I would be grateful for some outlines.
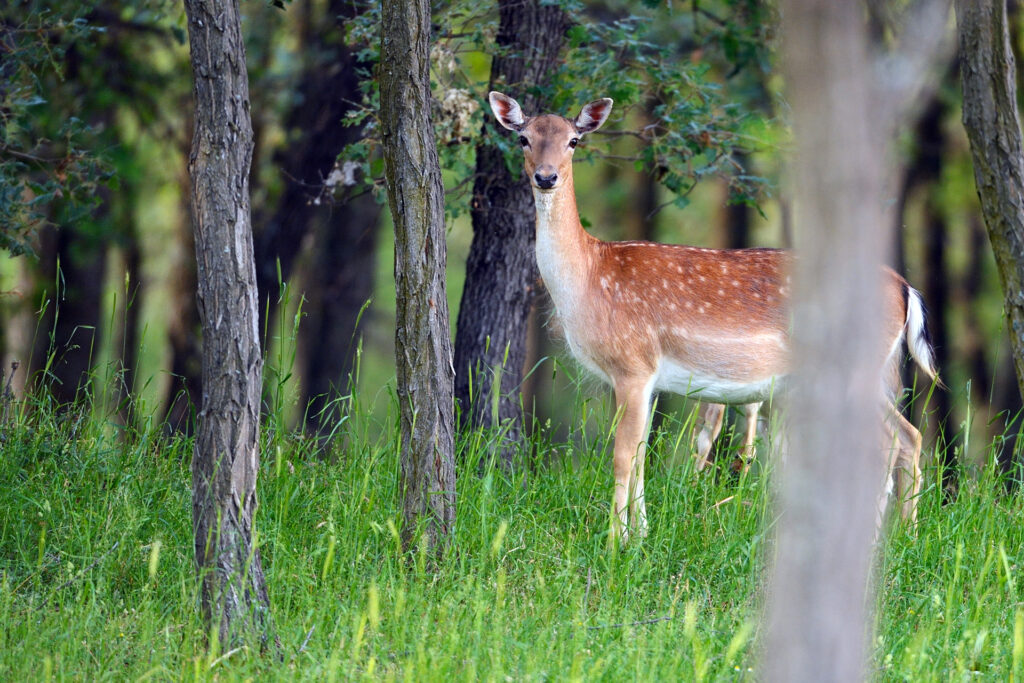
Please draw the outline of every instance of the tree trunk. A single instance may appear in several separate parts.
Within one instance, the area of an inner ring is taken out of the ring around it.
[[[306,236],[320,226],[342,244],[349,240],[364,240],[374,245],[379,211],[375,202],[365,201],[340,207],[330,198],[319,197],[341,149],[362,137],[362,128],[343,125],[344,117],[352,109],[351,102],[359,101],[360,70],[369,66],[360,62],[344,42],[344,23],[358,11],[350,0],[332,0],[318,11],[311,7],[304,17],[302,52],[307,61],[296,89],[296,105],[289,113],[284,125],[290,141],[273,157],[284,178],[283,192],[272,214],[265,220],[257,219],[256,253],[261,316],[266,315],[268,303],[272,322],[278,294],[278,261],[281,279],[288,280]],[[335,249],[336,254],[348,257],[334,268],[351,270],[351,281],[367,283],[358,289],[366,294],[355,306],[355,313],[340,313],[341,317],[353,319],[367,299],[372,288],[373,263],[361,254],[357,258]],[[334,352],[350,362],[351,354],[341,353],[348,344]],[[307,283],[313,291],[321,284],[317,281]],[[322,252],[322,245],[317,240],[317,252]]]
[[[985,253],[988,239],[980,217],[973,213],[968,219],[968,228],[969,234],[965,273],[960,284],[962,289],[957,298],[964,303],[964,330],[961,334],[960,342],[965,365],[968,369],[967,376],[971,378],[971,394],[968,398],[983,404],[994,403],[992,391],[993,382],[997,373],[991,368],[986,356],[987,336],[978,312],[979,304],[984,292]],[[1020,394],[1012,402],[1020,403]],[[1012,373],[1012,358],[1008,368]]]
[[[747,203],[740,201],[734,201],[725,205],[726,248],[737,249],[751,247],[751,237],[752,209]],[[739,151],[735,156],[735,161],[745,170],[751,162],[749,156]],[[731,191],[727,189],[727,193]]]
[[[975,175],[976,187],[1004,293],[1005,313],[1019,392],[1024,396],[1024,157],[1016,97],[1016,79],[1015,60],[1011,49],[1005,2],[989,0],[958,0],[955,4],[958,25],[963,95],[963,122],[969,139]]]
[[[106,272],[106,249],[103,242],[75,223],[54,228],[50,227],[40,231],[40,282],[54,290],[38,328],[29,376],[38,376],[58,405],[66,405],[91,396],[91,369],[101,336],[98,332],[103,289]],[[36,374],[43,369],[48,369],[45,376]],[[52,352],[54,362],[47,360]]]
[[[113,398],[123,424],[130,427],[135,427],[137,417],[135,410],[135,383],[139,349],[139,327],[142,304],[143,288],[141,264],[142,257],[135,224],[129,220],[125,222],[128,232],[123,252],[123,279],[126,288],[119,291],[121,327],[116,336],[115,352],[119,360],[119,376],[114,393]]]
[[[189,159],[193,225],[197,262],[198,306],[203,336],[203,395],[192,467],[194,540],[204,618],[225,647],[259,638],[265,645],[270,624],[267,590],[258,547],[254,546],[253,525],[256,503],[262,362],[257,330],[257,295],[250,219],[249,174],[253,144],[245,56],[237,0],[186,0],[195,103],[195,130]]]
[[[453,372],[445,282],[446,255],[443,188],[430,112],[431,101],[429,75],[430,7],[428,0],[394,0],[383,4],[380,71],[380,108],[385,177],[395,233],[396,338],[396,361],[401,430],[401,488],[404,494],[405,538],[407,546],[421,528],[428,547],[437,551],[446,544],[455,518],[455,484],[453,418]]]
[[[500,149],[489,141],[500,134],[495,118],[486,116],[483,131],[483,141],[478,147],[471,213],[474,236],[467,261],[466,277],[459,310],[455,346],[456,396],[467,424],[474,426],[507,425],[509,446],[501,454],[503,465],[512,466],[513,447],[521,439],[523,414],[520,393],[527,355],[527,332],[529,315],[539,281],[535,258],[535,212],[530,184],[520,170],[510,172]],[[538,95],[556,65],[569,21],[562,8],[535,0],[500,0],[496,55],[491,66],[490,89],[511,90],[528,113],[538,113],[542,102]],[[496,412],[494,406],[494,392],[498,392]]]
[[[305,420],[306,428],[325,437],[333,433],[341,417],[338,398],[347,388],[362,327],[361,315],[373,293],[375,263],[380,207],[369,193],[349,200],[343,207],[335,207],[334,215],[315,226],[314,248],[305,286],[307,299],[305,327],[300,327],[302,405],[306,407]]]
[[[856,681],[866,677],[866,600],[876,502],[884,480],[879,402],[881,381],[877,355],[881,332],[879,270],[883,248],[881,187],[883,148],[875,113],[876,99],[868,86],[870,70],[861,4],[828,0],[790,0],[781,7],[785,19],[784,62],[797,142],[796,182],[798,211],[797,244],[801,257],[795,262],[792,353],[794,364],[788,414],[791,449],[780,475],[780,518],[768,610],[766,681]]]
[[[197,281],[194,237],[187,218],[189,214],[189,178],[187,169],[180,174],[182,219],[176,227],[178,245],[171,255],[174,277],[171,283],[167,334],[171,352],[170,379],[165,397],[164,420],[167,429],[174,433],[190,435],[195,431],[195,413],[202,399],[202,359],[199,316],[196,303]],[[191,140],[194,133],[193,126],[189,124],[186,139]]]
[[[305,426],[310,430],[329,436],[340,418],[337,394],[347,387],[360,330],[356,327],[362,310],[373,293],[375,257],[380,211],[378,203],[368,194],[336,201],[332,196],[322,197],[324,181],[330,174],[342,149],[362,136],[363,128],[343,125],[346,115],[360,98],[360,72],[369,65],[360,61],[344,41],[344,22],[360,10],[349,0],[332,0],[324,6],[304,4],[300,32],[303,57],[307,60],[297,87],[297,102],[285,121],[287,136],[295,142],[283,146],[273,159],[284,177],[284,191],[272,214],[259,229],[256,244],[261,317],[269,311],[273,326],[278,290],[278,261],[282,278],[289,279],[302,244],[312,236],[311,265],[299,283],[306,297],[305,319],[298,332],[301,405],[305,406]]]
[[[999,346],[998,359],[992,389],[990,404],[991,425],[990,429],[995,439],[995,443],[1001,445],[995,453],[1000,473],[1011,475],[1004,480],[1007,493],[1019,489],[1022,484],[1022,472],[1020,466],[1019,436],[1021,428],[1020,421],[1024,407],[1013,373],[1014,358],[1007,348],[1008,344],[1004,341]],[[987,454],[982,453],[977,459],[984,463],[987,459]]]

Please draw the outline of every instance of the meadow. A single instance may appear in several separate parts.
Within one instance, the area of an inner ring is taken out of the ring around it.
[[[113,416],[89,409],[57,411],[38,398],[6,405],[0,437],[0,680],[755,680],[772,528],[771,465],[741,479],[725,469],[697,474],[687,453],[690,425],[670,417],[653,436],[647,489],[651,533],[643,543],[620,548],[609,542],[610,434],[590,426],[573,431],[569,441],[553,441],[544,429],[531,438],[521,472],[509,477],[493,465],[500,432],[467,433],[459,440],[458,518],[450,548],[439,561],[400,547],[396,410],[392,393],[384,389],[368,398],[350,394],[333,449],[318,456],[315,442],[281,427],[272,411],[264,427],[257,530],[270,591],[275,643],[265,650],[209,648],[197,611],[190,514],[190,439],[165,436],[157,424],[125,429]],[[894,522],[878,556],[872,668],[876,680],[1019,680],[1024,670],[1024,614],[1017,588],[1024,537],[1022,505],[987,469],[964,483],[957,501],[943,505],[935,468],[930,466],[916,535]],[[587,391],[576,391],[572,420],[583,426],[606,402]]]

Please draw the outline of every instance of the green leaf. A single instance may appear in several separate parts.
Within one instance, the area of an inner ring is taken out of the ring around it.
[[[384,162],[382,158],[378,157],[370,161],[370,169],[369,173],[370,177],[375,178],[383,177],[384,173]]]

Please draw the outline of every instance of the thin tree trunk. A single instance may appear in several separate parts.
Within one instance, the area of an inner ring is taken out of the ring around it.
[[[297,102],[285,121],[285,130],[293,139],[276,154],[274,160],[284,178],[283,192],[272,214],[264,220],[257,216],[256,254],[261,316],[266,315],[269,306],[271,322],[277,304],[279,279],[288,280],[305,239],[319,225],[332,232],[343,232],[336,239],[366,239],[367,233],[374,233],[370,239],[374,241],[379,211],[374,202],[337,206],[331,197],[320,197],[325,179],[329,176],[341,149],[362,136],[362,128],[343,125],[345,116],[359,98],[360,70],[369,66],[358,60],[344,41],[345,20],[353,17],[359,9],[349,0],[333,0],[318,11],[310,7],[303,23],[303,53],[308,60],[296,90]],[[368,284],[372,287],[372,261],[361,258],[337,264],[335,268],[354,269],[353,281],[369,277]],[[320,286],[319,281],[308,283],[312,290]],[[366,301],[365,296],[356,306],[356,313]],[[342,357],[350,360],[350,354],[342,353]]]
[[[1022,411],[1024,407],[1012,370],[1014,362],[1013,355],[1007,348],[1008,344],[1004,340],[1000,345],[1000,351],[992,389],[990,408],[992,436],[998,440],[1000,436],[1005,436],[995,456],[1001,473],[1010,474],[1005,481],[1006,491],[1013,491],[1022,485],[1022,473],[1020,468],[1019,435],[1021,428]],[[983,454],[977,459],[983,462],[987,457]]]
[[[277,304],[278,276],[289,280],[301,246],[312,238],[311,264],[298,281],[305,297],[305,320],[298,330],[300,391],[307,429],[325,436],[331,434],[341,416],[337,396],[347,388],[359,335],[360,314],[372,295],[380,211],[379,205],[369,194],[337,200],[332,196],[321,196],[341,149],[363,136],[363,128],[344,125],[346,115],[360,98],[360,74],[367,66],[344,41],[345,22],[361,10],[349,0],[332,0],[324,5],[303,4],[299,34],[306,63],[296,88],[297,102],[285,121],[285,130],[294,143],[283,146],[274,159],[284,178],[284,192],[267,221],[257,221],[257,265],[262,317],[269,312],[272,327]]]
[[[455,347],[456,395],[466,424],[477,426],[507,425],[509,446],[500,453],[504,465],[511,468],[514,449],[521,439],[523,414],[520,393],[527,356],[528,318],[540,280],[535,261],[535,211],[529,183],[520,171],[510,172],[500,149],[489,141],[500,134],[494,118],[487,116],[483,129],[483,142],[477,149],[477,161],[471,212],[474,236],[467,261],[465,282],[459,309]],[[535,0],[499,0],[499,27],[490,78],[490,89],[511,90],[529,113],[537,113],[542,102],[537,95],[556,66],[569,23],[567,15],[560,7]],[[497,392],[497,411],[492,410],[493,392]]]
[[[453,405],[453,372],[445,282],[446,255],[443,188],[430,112],[429,54],[430,36],[430,6],[428,0],[394,0],[383,4],[380,73],[382,145],[389,202],[395,230],[396,360],[402,443],[400,456],[406,545],[422,530],[427,547],[437,551],[447,544],[455,517],[455,489]]]
[[[4,346],[4,352],[0,359],[0,368],[6,373],[14,396],[20,398],[24,397],[28,374],[28,361],[32,348],[32,337],[35,332],[38,322],[34,314],[36,310],[30,297],[23,294],[17,297],[10,297],[3,307],[3,327],[2,342]],[[21,292],[31,292],[34,285],[27,265],[23,259],[16,269],[18,288]],[[16,372],[11,372],[12,364],[17,364],[19,368]]]
[[[750,242],[751,238],[752,209],[747,203],[736,201],[725,205],[726,247],[735,249],[746,248],[752,246]],[[735,162],[745,169],[751,162],[746,154],[740,152],[735,155]]]
[[[947,316],[951,276],[946,266],[945,256],[948,230],[948,222],[939,205],[939,188],[933,186],[928,189],[924,210],[924,241],[926,269],[922,292],[929,305],[929,329],[933,345],[936,367],[949,367],[949,325]],[[915,395],[910,397],[922,412],[928,407],[934,418],[935,448],[938,463],[942,465],[942,484],[948,500],[955,498],[958,482],[958,463],[956,449],[949,447],[948,437],[952,435],[952,411],[951,394],[947,391],[931,392],[931,405],[925,407],[923,399],[929,395],[929,384],[918,385]],[[907,386],[916,386],[908,381]]]
[[[1024,396],[1024,155],[1016,97],[1017,93],[1015,59],[1011,48],[1005,2],[989,0],[958,0],[955,4],[959,37],[963,94],[963,121],[970,143],[977,191],[1003,289],[1005,313],[1019,392]]]
[[[66,405],[91,396],[91,369],[100,339],[98,330],[103,289],[106,273],[106,249],[102,242],[74,223],[57,227],[48,227],[40,231],[40,282],[53,293],[40,321],[32,357],[30,376],[40,376],[43,384],[59,405]],[[47,375],[43,376],[36,373],[48,367]],[[53,363],[48,360],[52,352]]]
[[[167,334],[171,352],[170,377],[164,403],[165,408],[164,419],[167,428],[173,433],[191,435],[195,428],[194,419],[202,398],[202,378],[201,327],[196,301],[197,284],[194,236],[188,219],[190,196],[188,172],[186,168],[180,175],[181,199],[181,220],[176,228],[179,243],[172,254],[172,272],[176,273],[171,283]],[[185,139],[190,141],[194,132],[190,122]],[[184,159],[188,158],[186,149]]]
[[[978,312],[978,303],[983,295],[984,288],[985,254],[988,238],[980,217],[972,213],[968,220],[969,237],[968,242],[967,264],[961,284],[962,288],[959,298],[964,305],[964,331],[961,336],[962,355],[971,381],[971,394],[970,399],[982,403],[995,403],[992,391],[994,373],[986,357],[986,336]],[[1020,403],[1019,393],[1013,403]],[[1012,369],[1012,359],[1008,367]]]
[[[129,232],[123,252],[123,265],[125,289],[118,292],[121,302],[121,327],[117,336],[116,354],[119,358],[119,366],[120,375],[114,397],[122,422],[127,426],[134,426],[136,417],[134,409],[135,393],[135,382],[139,348],[139,326],[142,303],[143,283],[141,275],[141,253],[134,222],[130,221],[125,222]]]
[[[203,333],[203,395],[192,467],[194,540],[204,618],[224,646],[260,639],[265,645],[270,627],[269,604],[259,549],[254,545],[253,520],[256,509],[262,361],[257,330],[257,294],[250,219],[249,174],[253,144],[245,56],[237,0],[186,0],[195,103],[195,130],[188,164],[192,185],[192,215],[197,262],[198,304]]]
[[[306,325],[300,329],[299,342],[303,353],[301,367],[302,405],[306,406],[305,421],[307,429],[326,437],[332,433],[342,416],[338,397],[347,389],[362,328],[361,316],[373,292],[375,263],[380,207],[369,193],[349,200],[328,219],[316,226],[313,252],[308,277],[304,282],[308,300]]]

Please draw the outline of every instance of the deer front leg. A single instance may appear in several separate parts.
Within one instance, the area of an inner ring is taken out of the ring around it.
[[[644,497],[644,464],[646,440],[648,435],[651,392],[650,383],[642,380],[617,381],[615,389],[618,423],[615,433],[613,463],[615,480],[613,530],[623,543],[627,542],[630,531],[635,531],[640,538],[646,536],[647,524]]]

